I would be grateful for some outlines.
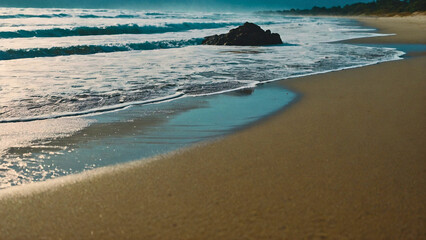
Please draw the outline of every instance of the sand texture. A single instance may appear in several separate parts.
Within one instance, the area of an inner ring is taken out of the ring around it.
[[[416,15],[418,16],[398,17],[356,17],[355,19],[368,26],[371,26],[377,29],[382,33],[391,34],[396,34],[392,36],[381,37],[377,38],[366,38],[351,40],[348,42],[361,43],[399,43],[422,44],[426,44],[426,15]]]
[[[426,239],[426,57],[416,57],[410,59],[284,81],[279,83],[303,95],[299,101],[283,111],[257,124],[218,141],[208,143],[144,164],[138,162],[102,170],[88,176],[70,177],[63,184],[55,180],[0,193],[0,239]]]

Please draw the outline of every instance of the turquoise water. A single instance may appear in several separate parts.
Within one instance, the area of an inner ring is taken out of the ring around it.
[[[425,52],[426,50],[426,44],[357,44],[355,45],[370,47],[378,47],[385,48],[396,49],[403,52],[407,53],[408,55],[411,53],[421,52]]]
[[[361,26],[354,20],[338,18],[268,16],[251,13],[159,12],[116,9],[54,9],[32,8],[0,8],[0,188],[56,177],[98,167],[144,158],[171,151],[208,139],[213,139],[247,125],[282,108],[297,96],[277,86],[258,86],[278,80],[362,66],[399,59],[403,52],[391,47],[373,46],[360,46],[335,42],[355,38],[381,36],[372,29]],[[227,32],[247,21],[280,34],[285,44],[259,47],[219,46],[199,45],[205,36]],[[247,91],[213,95],[253,87],[257,89],[251,94]]]
[[[10,166],[15,171],[2,177],[3,188],[27,182],[43,180],[59,176],[80,172],[87,169],[121,163],[166,153],[208,139],[214,139],[230,133],[235,130],[252,123],[283,108],[296,99],[298,95],[274,84],[261,85],[255,89],[248,89],[229,93],[195,97],[187,97],[168,102],[153,104],[132,106],[124,110],[83,117],[76,117],[88,122],[88,126],[81,129],[70,136],[54,139],[44,139],[37,141],[30,147],[16,149],[8,154],[9,159],[18,159],[25,164],[25,169],[19,166]],[[31,122],[18,124],[33,124]]]
[[[402,52],[389,48],[356,46],[348,44],[329,43],[354,38],[381,36],[372,29],[360,26],[353,20],[339,18],[289,17],[277,15],[262,15],[250,13],[156,12],[137,11],[118,9],[54,9],[0,8],[0,124],[27,121],[42,120],[112,110],[136,103],[170,98],[183,95],[196,96],[234,90],[280,79],[343,69],[399,59]],[[205,36],[224,33],[246,22],[250,21],[279,34],[285,44],[259,47],[223,46],[205,46],[200,44]]]

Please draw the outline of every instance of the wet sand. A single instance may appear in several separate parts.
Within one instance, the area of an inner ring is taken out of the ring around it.
[[[220,140],[187,149],[175,154],[160,157],[147,163],[139,162],[97,170],[90,174],[84,174],[3,191],[0,195],[0,239],[426,239],[426,67],[426,57],[415,57],[409,59],[342,71],[283,81],[283,85],[303,95],[299,101],[283,111],[255,125]],[[407,29],[418,29],[409,23],[404,23]],[[375,27],[376,19],[369,19],[369,24]],[[396,25],[390,20],[389,29]],[[414,38],[418,38],[417,34],[407,34]]]
[[[396,33],[395,35],[383,37],[373,38],[368,38],[356,39],[348,41],[354,43],[397,43],[420,44],[426,44],[426,15],[416,15],[418,16],[398,17],[356,17],[354,18],[363,24],[369,26],[371,26],[377,29],[382,33],[391,34]]]

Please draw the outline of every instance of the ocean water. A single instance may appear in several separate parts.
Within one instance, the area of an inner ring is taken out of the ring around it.
[[[253,94],[215,96],[215,94],[256,87],[260,84],[282,79],[361,66],[399,59],[404,53],[392,47],[358,46],[335,42],[353,38],[377,36],[374,30],[357,25],[356,21],[338,18],[292,17],[262,15],[247,13],[155,12],[125,10],[0,8],[0,188],[41,180],[117,163],[116,159],[124,157],[126,161],[152,156],[220,135],[256,120],[281,108],[296,98],[295,94],[283,89],[256,88]],[[264,28],[280,34],[284,44],[260,47],[208,46],[200,45],[204,36],[226,32],[247,21],[253,22]],[[108,136],[98,136],[94,133],[110,129],[123,129],[136,122],[134,131],[121,130],[127,134],[115,134],[113,130]],[[208,115],[213,112],[217,114],[230,116],[213,123],[207,119],[198,119],[197,115]],[[223,105],[224,100],[237,103],[231,111]],[[263,103],[256,108],[238,101],[250,102],[254,100]],[[172,124],[174,119],[185,119],[186,124]],[[190,130],[175,131],[184,125],[192,126]],[[177,132],[172,136],[162,137],[166,132]],[[159,138],[163,141],[146,141],[146,139]],[[233,112],[237,112],[241,118],[231,117]],[[246,108],[252,108],[253,114],[245,112]],[[172,142],[164,139],[185,139]],[[209,114],[200,110],[210,108]],[[197,122],[202,122],[202,129],[197,126]]]

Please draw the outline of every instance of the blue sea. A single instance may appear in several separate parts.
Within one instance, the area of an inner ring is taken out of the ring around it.
[[[40,181],[96,168],[158,155],[222,136],[271,114],[293,103],[300,96],[273,83],[278,80],[362,66],[399,59],[404,53],[392,47],[362,46],[340,43],[338,41],[356,38],[380,36],[375,30],[360,25],[354,20],[338,18],[301,17],[247,13],[175,12],[98,9],[64,9],[0,8],[0,189],[36,181]],[[247,21],[252,22],[281,35],[284,44],[258,47],[218,46],[200,45],[203,37],[227,32]]]

